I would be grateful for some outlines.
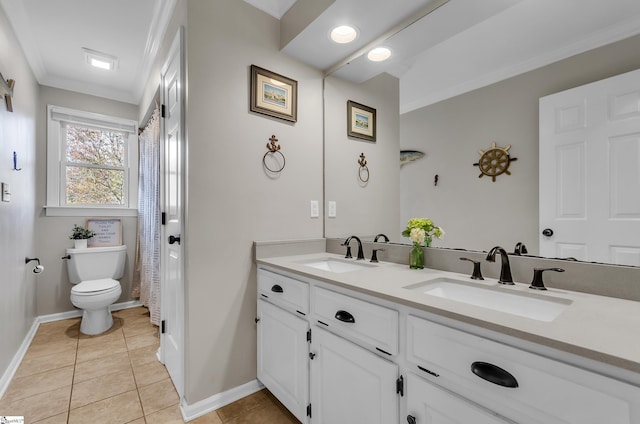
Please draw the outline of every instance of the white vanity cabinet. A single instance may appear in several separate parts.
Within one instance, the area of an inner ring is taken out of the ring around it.
[[[325,282],[303,277],[299,280],[266,269],[258,268],[258,379],[304,424],[508,424],[640,424],[640,387],[571,365],[569,357],[541,348],[532,353],[529,346],[512,337],[510,345],[491,340],[493,333],[385,299],[380,299]]]
[[[409,372],[406,378],[406,389],[407,397],[406,420],[400,422],[411,424],[505,424],[509,423],[496,415],[468,401]]]
[[[640,388],[594,373],[475,335],[432,322],[409,314],[407,318],[407,359],[413,371],[462,396],[518,423],[525,424],[640,424]],[[413,393],[407,388],[408,395],[412,397]]]
[[[361,424],[389,424],[398,423],[399,416],[398,407],[398,397],[395,383],[398,377],[398,366],[355,344],[314,325],[312,329],[311,366],[311,421],[315,424],[336,424],[340,423]]]
[[[397,364],[387,359],[398,353],[398,311],[313,285],[311,291],[312,318],[315,324],[312,328],[311,360],[311,388],[312,422],[323,424],[348,423],[360,424],[397,424],[399,417],[398,408],[399,404],[396,383],[399,377]]]
[[[303,423],[308,423],[307,410],[309,399],[309,372],[308,359],[309,347],[308,336],[309,324],[306,318],[308,311],[308,284],[264,270],[260,270],[258,276],[257,335],[257,377],[280,401],[288,409]]]

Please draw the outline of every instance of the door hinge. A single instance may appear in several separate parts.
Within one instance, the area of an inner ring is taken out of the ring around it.
[[[396,382],[396,393],[399,393],[402,398],[404,395],[404,379],[402,375],[400,375]]]
[[[167,213],[163,212],[161,214],[161,225],[166,225],[166,214]]]
[[[312,412],[311,405],[310,403],[307,407],[307,416],[311,418],[312,416]]]
[[[165,109],[165,105],[163,103],[161,106],[161,117],[164,118],[166,117]]]
[[[306,338],[307,342],[309,342],[310,343],[312,339],[311,336],[311,330],[310,328],[307,332]]]
[[[166,323],[165,325],[166,321],[164,320],[162,320],[161,323],[161,334],[164,334],[165,333]]]

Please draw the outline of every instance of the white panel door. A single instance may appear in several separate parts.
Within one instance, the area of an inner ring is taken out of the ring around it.
[[[390,424],[399,422],[398,404],[395,382],[398,377],[398,366],[340,337],[334,335],[318,327],[313,327],[312,331],[311,366],[311,422],[315,424],[336,424],[340,423],[359,424]]]
[[[183,191],[184,163],[184,81],[183,36],[181,28],[175,38],[167,62],[161,73],[161,89],[164,112],[163,127],[164,144],[163,149],[162,194],[162,206],[165,217],[165,223],[163,227],[162,260],[162,301],[161,315],[165,333],[161,334],[161,350],[162,358],[179,396],[183,397],[184,373],[183,357],[184,349],[184,292],[183,221],[184,195]]]
[[[580,260],[640,266],[640,70],[638,70],[545,97],[540,99],[540,255],[550,257],[572,257]]]
[[[463,399],[408,372],[406,383],[407,413],[406,422],[414,424],[505,424],[512,421],[503,420],[487,410],[481,408],[469,401]]]

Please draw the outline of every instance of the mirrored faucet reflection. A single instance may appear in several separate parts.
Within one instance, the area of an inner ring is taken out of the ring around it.
[[[512,276],[507,252],[503,248],[499,246],[494,246],[489,252],[486,258],[487,261],[491,262],[495,262],[495,257],[497,252],[499,252],[501,257],[501,270],[499,280],[498,282],[501,284],[510,285],[514,285]]]
[[[381,236],[383,238],[385,243],[387,243],[389,242],[389,238],[384,234],[382,233],[376,235],[373,241],[376,242],[378,242],[378,240]]]
[[[520,256],[528,253],[526,246],[526,245],[521,242],[517,242],[514,249],[514,254]]]
[[[358,247],[357,260],[364,260],[365,258],[364,256],[362,243],[360,239],[356,236],[349,236],[342,245],[347,247],[347,251],[345,257],[346,258],[352,258],[351,252],[351,248],[349,244],[353,238],[358,242]]]

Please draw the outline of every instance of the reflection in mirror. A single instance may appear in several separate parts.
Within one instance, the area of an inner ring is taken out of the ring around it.
[[[536,68],[467,92],[437,99],[422,107],[407,106],[403,97],[414,97],[402,76],[397,79],[400,114],[385,111],[385,93],[391,93],[380,84],[395,78],[385,74],[359,84],[329,75],[325,80],[325,202],[338,199],[336,218],[326,217],[325,237],[341,237],[357,234],[368,240],[382,231],[394,242],[408,243],[400,234],[408,219],[414,217],[429,217],[447,232],[443,239],[435,241],[431,246],[485,251],[498,244],[513,253],[517,243],[523,243],[530,255],[538,256],[540,235],[538,212],[539,174],[546,169],[539,169],[538,134],[538,101],[540,97],[640,68],[640,57],[635,53],[640,42],[640,36],[628,33],[617,41],[598,47],[552,63],[540,63]],[[386,142],[381,138],[373,145],[346,138],[346,100],[352,100],[378,109],[378,132],[388,131],[390,139]],[[490,178],[478,178],[479,151],[488,149],[494,141],[499,146],[511,145],[510,153],[519,159],[509,167],[511,174],[499,175],[494,183]],[[373,180],[365,187],[357,184],[355,161],[361,152],[365,152]],[[424,157],[400,167],[399,150],[413,150],[426,153]],[[398,125],[398,143],[393,140],[395,130],[386,129],[386,125]],[[397,116],[398,121],[388,118],[387,112]],[[456,67],[450,67],[451,74],[457,73]],[[455,57],[457,53],[450,51],[447,56]],[[520,64],[528,58],[521,57]],[[451,2],[434,13],[446,8]]]

